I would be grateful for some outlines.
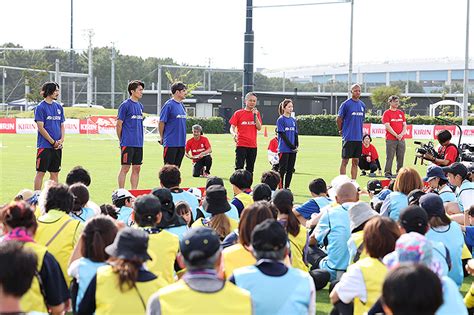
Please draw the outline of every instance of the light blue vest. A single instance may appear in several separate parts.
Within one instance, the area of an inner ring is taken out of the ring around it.
[[[182,225],[182,226],[167,228],[165,228],[165,230],[178,236],[180,241],[182,239],[184,234],[188,231],[188,227],[186,225]]]
[[[464,180],[462,183],[456,196],[461,212],[464,212],[468,207],[465,208],[460,197],[461,194],[464,190],[465,192],[464,193],[468,192],[474,194],[474,183],[467,180]]]
[[[96,275],[97,269],[108,264],[104,262],[94,262],[87,258],[82,257],[79,262],[78,271],[78,291],[76,301],[76,311],[81,302],[86,290],[88,287],[92,279]]]
[[[131,226],[131,215],[133,211],[133,209],[125,206],[122,206],[120,209],[118,214],[117,221],[120,221],[124,223],[125,225],[130,226]]]
[[[255,266],[249,266],[234,270],[233,275],[237,286],[249,291],[252,298],[253,310],[255,315],[279,314],[283,315],[294,314],[307,314],[311,301],[311,292],[310,281],[312,281],[308,274],[295,268],[290,267],[287,273],[281,276],[269,276],[264,274]]]
[[[447,256],[449,252],[449,250],[445,247],[443,243],[435,241],[430,241],[433,249],[432,253],[434,258],[440,263],[442,271],[442,276],[447,276],[449,272],[449,268],[447,260]]]
[[[93,217],[95,214],[94,210],[92,208],[84,207],[80,210],[82,210],[82,212],[80,215],[80,216],[76,214],[71,212],[70,215],[72,218],[78,220],[82,222],[86,222],[89,218]]]
[[[443,203],[450,202],[456,202],[457,200],[455,193],[451,191],[447,190],[445,191],[443,191],[439,192],[439,196],[443,201]]]
[[[315,197],[313,199],[319,207],[320,210],[326,206],[332,203],[333,202],[330,198],[326,197]]]
[[[456,285],[451,278],[444,276],[441,278],[443,293],[443,303],[440,307],[435,314],[438,315],[450,315],[454,314],[459,315],[467,315],[468,313],[462,297]]]
[[[464,240],[463,234],[460,227],[457,223],[452,221],[449,226],[446,226],[434,229],[435,228],[431,228],[425,235],[427,239],[443,243],[448,249],[450,253],[451,261],[452,266],[450,271],[448,272],[448,276],[459,286],[461,286],[463,281],[463,269],[461,257]]]
[[[395,191],[389,194],[390,201],[390,208],[389,217],[395,221],[396,222],[398,221],[401,210],[405,209],[408,205],[408,196],[400,192]]]
[[[238,223],[240,219],[237,208],[232,204],[230,204],[231,208],[230,210],[224,213],[224,214],[230,218],[236,220]],[[210,218],[212,215],[204,210],[202,207],[199,207],[205,218]]]

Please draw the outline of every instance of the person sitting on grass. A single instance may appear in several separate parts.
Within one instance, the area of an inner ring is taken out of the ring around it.
[[[268,185],[271,189],[272,193],[272,198],[278,187],[281,180],[280,175],[277,171],[273,170],[269,170],[271,171],[266,171],[262,173],[261,179],[260,182]]]
[[[192,126],[193,137],[186,142],[185,151],[185,156],[193,161],[193,177],[209,177],[210,171],[212,164],[212,158],[210,154],[212,153],[212,149],[210,144],[208,138],[203,136],[202,127],[197,124]]]
[[[359,167],[361,170],[361,176],[365,176],[369,170],[369,177],[375,177],[375,172],[378,171],[378,175],[381,176],[381,166],[379,160],[379,156],[375,146],[371,144],[372,140],[371,136],[368,134],[364,134],[362,142],[362,154],[359,160]]]
[[[306,225],[306,221],[310,219],[313,213],[320,213],[320,210],[333,202],[333,200],[328,197],[327,186],[323,178],[318,178],[311,181],[308,188],[311,194],[312,198],[303,204],[299,206],[293,207],[293,212],[301,224],[305,226]]]
[[[133,214],[133,204],[135,199],[133,195],[127,190],[122,188],[119,188],[113,192],[112,197],[112,202],[115,207],[117,207],[118,211],[117,221],[122,222],[127,226],[131,226],[133,223],[132,212]]]
[[[192,220],[192,216],[191,209],[188,203],[184,201],[180,201],[175,204],[176,212],[186,223],[189,228],[193,222]]]
[[[74,199],[73,208],[70,214],[73,218],[84,222],[96,215],[93,209],[86,206],[89,200],[89,192],[87,188],[83,183],[77,183],[69,186],[69,191],[74,195]]]
[[[232,185],[233,190],[234,194],[234,198],[231,200],[231,204],[233,204],[237,209],[240,217],[243,210],[248,206],[253,203],[253,199],[251,195],[251,188],[253,180],[252,173],[246,170],[242,169],[237,169],[231,176],[229,180]]]

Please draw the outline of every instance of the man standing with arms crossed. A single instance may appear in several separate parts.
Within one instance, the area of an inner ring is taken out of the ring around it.
[[[186,112],[182,101],[186,98],[187,90],[186,85],[181,82],[176,82],[171,87],[172,98],[171,98],[166,102],[161,110],[160,115],[159,128],[160,138],[159,142],[164,148],[163,159],[164,157],[164,164],[171,164],[180,167],[185,153],[186,135]]]
[[[41,190],[43,179],[46,172],[50,172],[50,179],[58,183],[58,175],[61,168],[62,150],[65,134],[64,123],[65,119],[63,107],[56,101],[59,95],[59,85],[55,82],[45,82],[42,87],[40,94],[45,98],[35,109],[35,119],[38,129],[37,143],[36,174],[34,181],[34,190]]]
[[[253,174],[255,161],[257,154],[257,130],[261,130],[262,126],[262,120],[259,112],[256,108],[257,98],[256,93],[250,92],[245,95],[245,108],[236,111],[229,121],[231,125],[230,132],[232,135],[237,146],[235,151],[236,155],[235,164],[235,170],[243,169],[245,164],[245,169]]]
[[[352,97],[342,103],[339,109],[337,120],[337,125],[340,135],[342,135],[342,157],[340,169],[340,175],[345,175],[347,166],[349,159],[352,159],[351,172],[351,177],[353,181],[357,178],[358,162],[362,152],[363,123],[365,119],[365,104],[360,100],[361,88],[359,84],[355,84],[351,86],[351,91]]]
[[[399,105],[399,96],[393,95],[388,98],[388,101],[390,108],[383,113],[382,122],[385,126],[386,130],[386,160],[384,173],[386,178],[391,178],[395,176],[391,174],[393,159],[396,153],[397,166],[396,170],[398,172],[403,167],[405,151],[406,149],[404,138],[406,132],[407,126],[404,112],[398,109]]]
[[[128,83],[128,90],[130,97],[119,106],[116,128],[116,132],[119,140],[121,149],[121,168],[118,177],[118,184],[119,188],[124,188],[126,176],[130,168],[130,164],[132,167],[132,173],[130,177],[131,189],[137,189],[139,180],[139,175],[143,158],[144,131],[143,128],[143,106],[139,101],[142,97],[145,83],[135,80]]]

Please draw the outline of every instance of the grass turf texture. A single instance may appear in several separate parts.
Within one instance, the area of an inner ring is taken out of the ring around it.
[[[74,166],[81,165],[89,171],[92,178],[92,182],[89,188],[91,197],[97,204],[111,203],[111,192],[117,188],[117,175],[119,170],[120,153],[118,141],[113,135],[66,135],[64,146],[62,169],[60,176],[60,181],[65,181],[66,174]],[[341,137],[300,136],[300,149],[298,153],[291,189],[295,196],[296,203],[304,203],[309,197],[308,184],[314,178],[323,177],[329,185],[332,178],[339,174],[341,143]],[[23,187],[32,189],[35,172],[36,135],[19,135],[1,134],[0,139],[0,204],[8,203]],[[232,189],[228,180],[234,169],[235,149],[235,144],[229,133],[219,135],[206,135],[209,139],[213,149],[213,165],[211,170],[212,174],[223,178],[228,192],[228,197],[232,197]],[[140,190],[159,186],[158,173],[163,164],[162,155],[164,150],[156,141],[156,135],[146,136],[144,152],[144,163],[142,167],[139,186]],[[271,138],[265,138],[261,132],[258,137],[258,154],[255,168],[254,185],[258,183],[262,172],[271,168],[267,160],[267,146]],[[184,158],[182,168],[182,187],[205,186],[206,178],[192,178],[192,165],[190,159]],[[328,314],[331,308],[327,288],[317,293],[317,314]],[[415,145],[412,140],[407,140],[407,148],[405,159],[405,166],[413,166]],[[385,159],[385,144],[383,139],[374,139],[373,144],[377,147],[383,168]],[[358,182],[362,187],[366,187],[366,182],[372,178],[358,176]],[[423,177],[426,171],[426,166],[415,165],[415,167]],[[471,281],[469,276],[462,287],[463,294],[467,291]],[[129,179],[127,178],[126,188],[130,188]],[[349,165],[346,171],[350,172]]]

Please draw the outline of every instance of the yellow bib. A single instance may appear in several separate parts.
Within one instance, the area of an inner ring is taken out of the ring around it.
[[[178,236],[167,231],[163,230],[161,232],[154,234],[149,234],[148,252],[152,259],[146,262],[147,269],[156,275],[161,276],[166,282],[170,284],[174,282],[174,264],[179,248],[179,240]]]
[[[226,278],[229,279],[235,269],[238,268],[252,265],[256,263],[256,260],[251,253],[244,248],[240,243],[231,246],[223,250],[223,254],[225,274]]]
[[[233,231],[237,229],[238,229],[238,221],[232,218],[228,217],[230,224],[230,230]],[[203,222],[203,218],[200,218],[194,222],[193,223],[191,226],[192,227],[200,227],[205,226]]]
[[[363,235],[363,230],[356,232],[351,234],[351,237],[355,244],[356,248],[357,250],[363,242],[363,238],[364,234]],[[360,260],[367,257],[370,257],[367,253],[365,249],[365,247],[363,247],[359,259]],[[349,262],[349,265],[353,264],[353,260],[352,258]]]
[[[146,306],[146,304],[151,295],[161,288],[168,284],[160,277],[153,280],[145,282],[136,282],[136,287],[123,292],[120,290],[118,276],[113,270],[111,266],[103,266],[98,269],[97,273],[96,292],[95,296],[96,300],[96,310],[95,314],[99,315],[104,314],[145,314],[145,310],[142,304],[142,299]]]
[[[34,276],[30,289],[22,297],[20,302],[21,308],[24,312],[38,312],[47,313],[47,309],[45,303],[45,299],[42,294],[37,276]],[[29,248],[36,254],[37,258],[37,268],[38,274],[41,269],[47,249],[45,246],[32,242],[24,243],[25,248]]]
[[[304,226],[300,226],[300,230],[296,237],[292,235],[293,234],[288,233],[288,237],[290,242],[291,258],[292,266],[306,272],[310,271],[304,262],[303,257],[303,252],[306,244],[307,238],[307,230]]]
[[[249,292],[239,288],[230,282],[225,282],[223,289],[214,293],[202,293],[191,289],[183,280],[179,281],[160,290],[158,292],[161,309],[161,314],[166,315],[171,314],[175,315],[204,314],[210,314],[241,315],[252,314],[252,304]]]
[[[369,311],[373,305],[381,295],[383,282],[387,271],[387,267],[379,260],[371,257],[367,257],[358,261],[354,265],[359,267],[362,273],[364,280],[367,292],[367,300],[365,304],[363,303],[357,298],[354,301],[354,315],[361,315]]]
[[[51,222],[43,222],[40,217],[38,220],[38,227],[34,238],[36,242],[47,247],[48,251],[55,257],[59,264],[67,284],[71,282],[71,278],[67,273],[68,266],[70,257],[73,251],[75,244],[75,234],[81,222],[73,219],[65,213],[62,217],[55,221]],[[50,241],[62,226],[63,228],[51,243]],[[70,221],[66,223],[69,219]]]
[[[250,205],[253,204],[253,197],[249,194],[243,192],[236,195],[235,194],[235,198],[236,198],[241,201],[243,205],[243,209],[244,209]]]

